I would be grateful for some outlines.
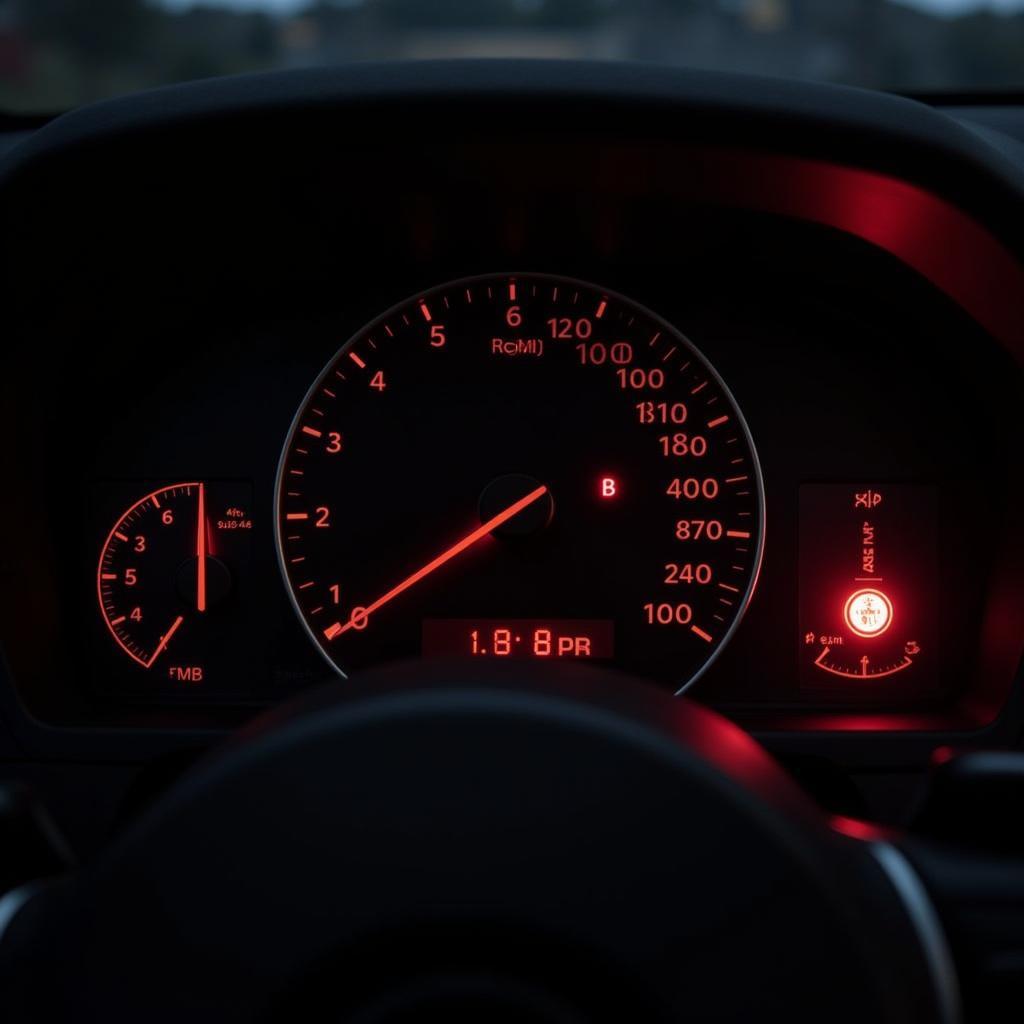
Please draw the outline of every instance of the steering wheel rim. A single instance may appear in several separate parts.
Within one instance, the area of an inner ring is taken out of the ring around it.
[[[194,769],[95,863],[37,895],[14,918],[5,940],[5,990],[12,1021],[54,1019],[71,1011],[108,1020],[277,1020],[289,1017],[375,1022],[472,1019],[562,1021],[747,1019],[908,1021],[945,1019],[916,927],[890,877],[866,846],[835,833],[752,738],[705,707],[666,696],[643,683],[592,668],[433,665],[402,666],[332,686],[264,717]]]

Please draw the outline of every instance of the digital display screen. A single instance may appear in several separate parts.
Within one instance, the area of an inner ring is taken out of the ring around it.
[[[611,659],[614,653],[614,626],[612,620],[568,619],[425,619],[423,623],[423,654],[427,657],[439,657],[543,659]]]

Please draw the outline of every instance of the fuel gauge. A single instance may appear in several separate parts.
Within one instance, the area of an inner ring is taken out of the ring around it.
[[[906,484],[831,484],[803,486],[800,501],[800,637],[802,685],[820,695],[888,700],[918,688],[921,661],[934,659],[935,584],[937,565],[936,507],[933,488]]]
[[[165,486],[144,495],[125,510],[111,529],[101,549],[96,582],[100,612],[114,644],[141,671],[155,673],[164,681],[189,688],[209,682],[209,655],[224,621],[225,608],[231,604],[240,567],[248,560],[252,520],[247,486],[240,483],[191,481]]]

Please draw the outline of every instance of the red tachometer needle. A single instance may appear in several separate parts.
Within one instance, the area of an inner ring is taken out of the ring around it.
[[[166,647],[173,635],[181,625],[183,621],[183,616],[179,615],[174,621],[166,633],[162,636],[158,645],[146,664],[146,668],[149,668],[156,660]]]
[[[326,639],[332,640],[358,625],[363,625],[369,616],[428,575],[464,551],[548,493],[548,487],[541,485],[487,521],[436,557],[365,608],[356,609],[346,623],[337,622],[323,630]]]
[[[206,612],[206,564],[207,558],[206,535],[205,492],[204,484],[200,482],[198,486],[198,513],[196,550],[197,554],[197,608],[199,612]]]

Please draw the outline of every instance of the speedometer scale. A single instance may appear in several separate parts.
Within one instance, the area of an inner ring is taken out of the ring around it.
[[[721,379],[691,343],[665,321],[620,295],[575,280],[528,274],[485,276],[444,285],[395,307],[352,338],[321,373],[295,418],[281,460],[277,493],[277,534],[282,567],[299,615],[325,656],[342,672],[405,657],[603,661],[682,689],[699,676],[735,629],[754,589],[762,550],[764,519],[760,469],[744,419]]]

